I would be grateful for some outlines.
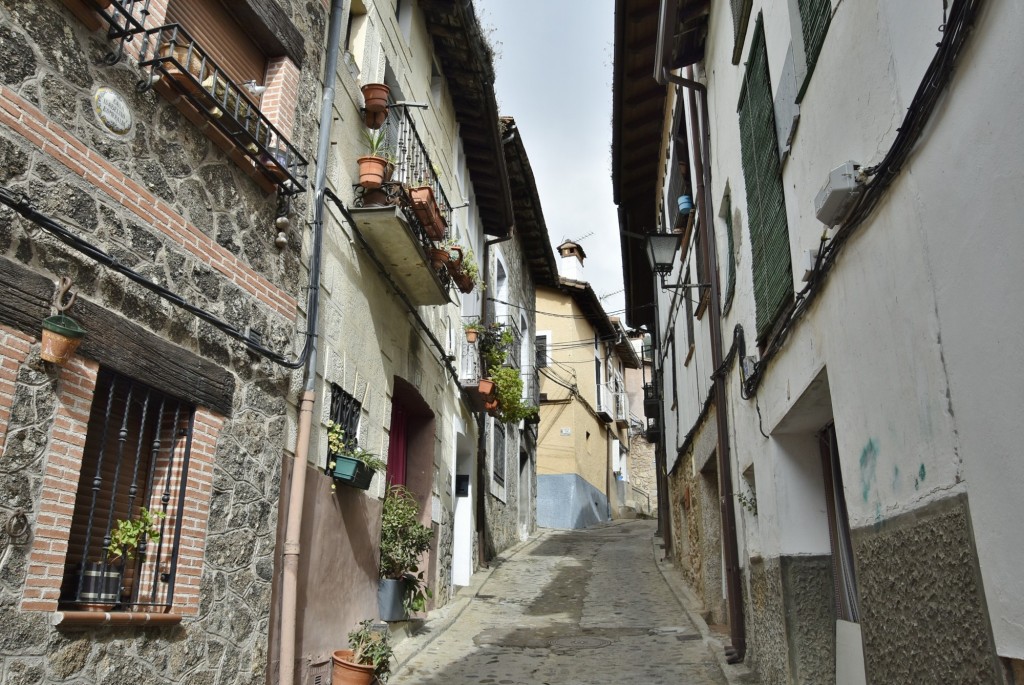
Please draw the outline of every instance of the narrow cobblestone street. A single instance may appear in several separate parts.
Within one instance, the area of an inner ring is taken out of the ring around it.
[[[652,551],[653,521],[624,521],[580,531],[546,531],[498,565],[454,621],[432,636],[429,629],[401,646],[406,654],[430,641],[426,647],[406,661],[391,678],[392,685],[456,685],[464,683],[506,685],[561,685],[649,683],[725,684],[719,666],[658,569]]]

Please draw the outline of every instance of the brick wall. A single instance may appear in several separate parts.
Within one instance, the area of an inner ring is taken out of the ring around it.
[[[15,385],[18,369],[28,355],[32,342],[31,337],[13,329],[0,325],[0,458],[3,454],[3,450],[15,392]]]

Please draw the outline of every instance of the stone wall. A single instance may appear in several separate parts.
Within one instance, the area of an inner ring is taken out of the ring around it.
[[[638,512],[657,517],[658,504],[655,459],[655,445],[647,441],[640,432],[631,437],[629,446],[628,465],[630,482],[627,486],[626,500]],[[630,485],[634,486],[649,496],[645,497],[631,489]]]
[[[790,677],[789,656],[781,578],[781,566],[778,558],[769,558],[761,560],[751,560],[749,564],[749,597],[744,606],[748,651],[747,661],[756,669],[762,683],[778,684],[794,682]]]
[[[295,305],[304,277],[299,260],[299,230],[291,230],[284,250],[274,246],[277,200],[264,192],[170,104],[153,92],[138,93],[139,70],[127,61],[107,67],[100,60],[112,47],[103,32],[90,33],[57,2],[0,2],[0,182],[26,194],[37,208],[130,267],[240,329],[258,329],[266,346],[288,354],[296,337]],[[42,479],[48,463],[59,387],[57,372],[39,360],[37,342],[18,369],[13,409],[0,462],[1,515],[6,519],[15,508],[29,508],[30,533],[27,540],[0,539],[5,551],[0,556],[0,680],[7,682],[264,683],[265,677],[281,461],[286,446],[291,374],[258,358],[214,328],[63,245],[7,209],[0,209],[0,254],[54,280],[63,274],[73,278],[78,295],[190,353],[228,369],[233,380],[233,405],[217,435],[198,613],[175,627],[69,630],[50,627],[50,613],[18,609],[24,586]],[[315,133],[320,55],[308,50],[292,142],[308,156]],[[130,133],[120,139],[102,129],[92,112],[91,93],[98,86],[111,87],[124,97],[135,121]],[[305,36],[322,35],[324,17],[319,2],[293,8],[293,19]],[[300,225],[306,202],[299,196],[293,204],[293,226]]]
[[[933,682],[988,683],[1001,682],[1000,668],[996,658],[972,537],[967,496],[959,495],[852,532],[867,674],[869,682]],[[927,638],[923,639],[920,626],[927,626]]]

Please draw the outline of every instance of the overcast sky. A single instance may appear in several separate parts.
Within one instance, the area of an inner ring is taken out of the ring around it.
[[[616,293],[602,300],[607,312],[618,316],[624,306],[620,252],[615,205],[612,200],[610,165],[614,0],[474,0],[480,20],[495,49],[499,112],[515,118],[535,175],[546,222],[553,248],[567,238],[579,241],[586,252],[585,276],[599,296]]]

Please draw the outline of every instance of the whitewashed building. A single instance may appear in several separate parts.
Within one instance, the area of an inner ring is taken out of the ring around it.
[[[1018,2],[913,3],[737,0],[726,2],[618,0],[617,5],[613,171],[627,285],[627,322],[654,332],[661,405],[659,457],[664,467],[666,541],[711,615],[731,626],[730,657],[755,667],[764,682],[1024,682],[1024,558],[1017,487],[1024,475],[1014,438],[1016,415],[1024,404],[1024,377],[1007,353],[1024,332],[1024,298],[1017,287],[1024,244],[1016,218],[1022,170],[1012,151],[1024,149],[1024,137],[1016,123],[1024,97],[1012,84],[1024,61],[1016,33],[1023,16]],[[681,247],[657,276],[646,254],[650,234],[677,234]]]

